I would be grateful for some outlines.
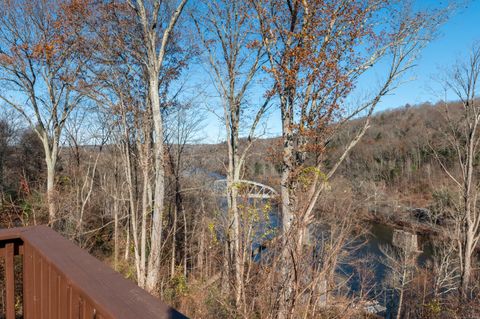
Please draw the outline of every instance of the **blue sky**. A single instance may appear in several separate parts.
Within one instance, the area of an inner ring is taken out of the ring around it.
[[[403,77],[407,81],[391,94],[383,98],[376,110],[381,111],[402,106],[408,103],[412,105],[428,102],[436,102],[443,98],[438,80],[448,67],[453,65],[457,61],[468,56],[471,48],[475,43],[480,43],[480,0],[472,0],[467,4],[460,6],[451,16],[449,20],[439,29],[438,36],[423,50],[416,63],[416,67]],[[225,132],[220,119],[212,114],[207,114],[206,125],[202,135],[204,136],[203,143],[216,143],[224,140]],[[278,112],[273,112],[263,121],[266,129],[266,136],[280,135],[280,121]],[[445,5],[446,1],[432,0],[416,0],[418,5],[422,7],[435,7]],[[375,82],[376,75],[359,83],[358,92],[368,91]],[[208,71],[204,69],[200,72],[194,72],[193,77],[202,82],[212,80],[207,76]],[[217,103],[214,98],[209,99],[202,101],[211,106]],[[382,68],[380,67],[376,70],[379,81],[382,76]],[[467,3],[463,0],[456,0],[460,3]]]
[[[391,95],[384,98],[377,110],[382,110],[402,106],[408,103],[413,105],[428,101],[435,102],[443,98],[441,91],[437,82],[440,76],[451,66],[457,61],[467,57],[472,46],[476,43],[480,43],[480,1],[475,0],[458,9],[452,16],[440,29],[437,38],[426,47],[416,63],[416,67],[409,75],[407,79],[413,78],[401,86]],[[435,5],[443,2],[436,0],[416,0]]]

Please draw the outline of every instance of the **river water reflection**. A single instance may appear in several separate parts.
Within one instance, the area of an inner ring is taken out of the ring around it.
[[[375,223],[370,223],[370,232],[357,243],[360,246],[351,250],[347,262],[340,264],[336,272],[345,278],[349,278],[349,282],[348,286],[350,294],[354,295],[359,293],[361,288],[359,270],[351,265],[358,264],[359,260],[364,260],[373,278],[371,278],[370,287],[362,287],[368,290],[369,297],[376,300],[382,305],[387,307],[387,314],[383,314],[388,318],[394,311],[395,306],[391,304],[391,299],[393,291],[385,289],[385,285],[389,270],[387,266],[382,262],[385,258],[381,247],[393,247],[393,240],[394,228],[385,224]],[[417,258],[417,264],[422,267],[431,260],[433,255],[433,250],[431,242],[428,236],[422,236],[418,235],[418,247],[420,251]]]
[[[376,285],[382,285],[388,270],[382,261],[384,255],[381,249],[382,246],[386,247],[393,246],[393,238],[394,228],[385,224],[375,223],[370,223],[370,232],[359,242],[360,248],[353,250],[351,258],[352,260],[364,258],[368,259],[369,263],[373,268]],[[423,266],[432,258],[433,250],[431,243],[428,236],[418,235],[418,244],[421,251],[417,258],[418,265]],[[352,281],[351,288],[353,292],[357,291],[359,288],[359,284],[356,278],[354,268],[348,265],[348,264],[340,267],[339,272],[352,277]]]

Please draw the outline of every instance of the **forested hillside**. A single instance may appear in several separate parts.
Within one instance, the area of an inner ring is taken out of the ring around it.
[[[414,207],[425,207],[431,204],[434,194],[443,183],[448,183],[438,158],[447,159],[449,167],[455,165],[454,153],[444,136],[446,130],[445,107],[444,102],[436,104],[409,105],[380,112],[372,117],[371,125],[362,139],[345,160],[339,169],[339,173],[332,183],[347,183],[348,187],[356,190],[360,196],[368,197],[372,190],[367,187],[377,187],[391,203],[397,202]],[[256,140],[248,156],[243,173],[244,178],[254,180],[273,186],[278,185],[281,169],[281,163],[278,157],[280,139],[273,138]],[[223,175],[227,161],[225,153],[226,144],[192,145],[189,150],[203,169]],[[358,127],[360,120],[351,120],[342,130],[342,134],[328,144],[329,151],[325,161],[325,169],[329,169],[329,163],[334,162],[339,155],[349,138]],[[461,107],[455,103],[450,103],[450,108]]]

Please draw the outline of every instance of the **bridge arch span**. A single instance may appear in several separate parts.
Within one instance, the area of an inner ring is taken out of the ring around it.
[[[271,187],[257,182],[246,180],[239,180],[234,183],[243,189],[241,191],[246,193],[248,198],[265,199],[269,199],[277,197],[279,195],[277,191]],[[213,182],[214,193],[219,196],[226,196],[227,192],[227,179],[220,179]]]

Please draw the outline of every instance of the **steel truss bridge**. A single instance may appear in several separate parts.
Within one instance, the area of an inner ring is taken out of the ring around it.
[[[234,187],[237,187],[240,196],[244,196],[248,198],[259,199],[269,199],[274,198],[278,196],[278,192],[273,188],[263,184],[252,181],[246,180],[238,180],[234,183]],[[220,196],[226,196],[227,192],[227,179],[220,179],[213,182],[213,188],[215,195]]]

